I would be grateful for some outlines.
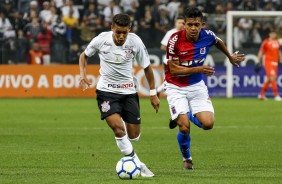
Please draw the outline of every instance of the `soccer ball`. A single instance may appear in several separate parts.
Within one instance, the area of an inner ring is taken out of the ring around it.
[[[140,164],[133,159],[135,158],[129,157],[122,157],[117,163],[116,168],[116,172],[120,179],[133,179],[137,178],[140,174],[141,173]]]

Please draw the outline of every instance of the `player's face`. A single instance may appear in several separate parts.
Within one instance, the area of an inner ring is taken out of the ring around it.
[[[184,19],[177,19],[175,23],[175,28],[178,30],[182,30],[184,26]]]
[[[200,31],[204,24],[201,17],[198,17],[194,18],[187,18],[185,19],[184,28],[186,31],[186,37],[188,41],[198,41],[196,40],[200,37],[199,36]]]
[[[270,39],[276,39],[277,35],[276,32],[270,32],[269,35]]]
[[[126,27],[114,25],[115,26],[111,26],[113,27],[111,28],[113,32],[113,39],[115,43],[117,46],[121,46],[125,43],[127,36],[130,31],[130,27]]]

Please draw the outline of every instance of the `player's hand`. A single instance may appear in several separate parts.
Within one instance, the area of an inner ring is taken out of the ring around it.
[[[159,107],[160,104],[160,101],[157,95],[153,95],[155,96],[150,96],[151,103],[153,107],[156,111],[157,114]]]
[[[254,69],[256,73],[259,73],[261,69],[261,63],[260,62],[255,64],[255,69]]]
[[[199,66],[200,72],[201,73],[203,73],[205,75],[210,76],[214,74],[215,73],[215,69],[213,67],[207,66],[203,65],[205,66]]]
[[[241,63],[240,62],[245,60],[245,54],[239,54],[239,51],[234,52],[231,56],[231,58],[229,58],[231,64],[237,67],[239,67],[239,64],[237,63]]]
[[[80,86],[82,90],[83,91],[84,91],[89,88],[91,84],[88,80],[87,78],[83,78],[81,77],[79,81]]]

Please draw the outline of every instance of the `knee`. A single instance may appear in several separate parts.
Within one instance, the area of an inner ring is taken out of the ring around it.
[[[133,142],[137,142],[139,139],[141,135],[141,133],[134,135],[128,135],[128,139]]]
[[[179,131],[184,134],[186,134],[190,132],[190,127],[189,123],[180,123],[179,126]]]
[[[206,121],[202,123],[203,127],[204,130],[208,130],[212,129],[214,124],[214,120],[213,119],[210,119],[206,120]]]
[[[113,128],[112,129],[115,135],[115,137],[122,137],[126,135],[125,129],[122,127],[117,126]]]

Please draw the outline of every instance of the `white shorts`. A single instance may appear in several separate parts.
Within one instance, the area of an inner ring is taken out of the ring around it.
[[[171,116],[172,121],[173,120],[177,118],[179,114],[185,114],[190,111],[194,114],[204,111],[209,111],[213,113],[214,113],[214,109],[212,103],[208,94],[208,90],[206,85],[205,85],[204,81],[202,81],[190,86],[180,87],[170,83],[165,82],[165,92],[166,94]]]

